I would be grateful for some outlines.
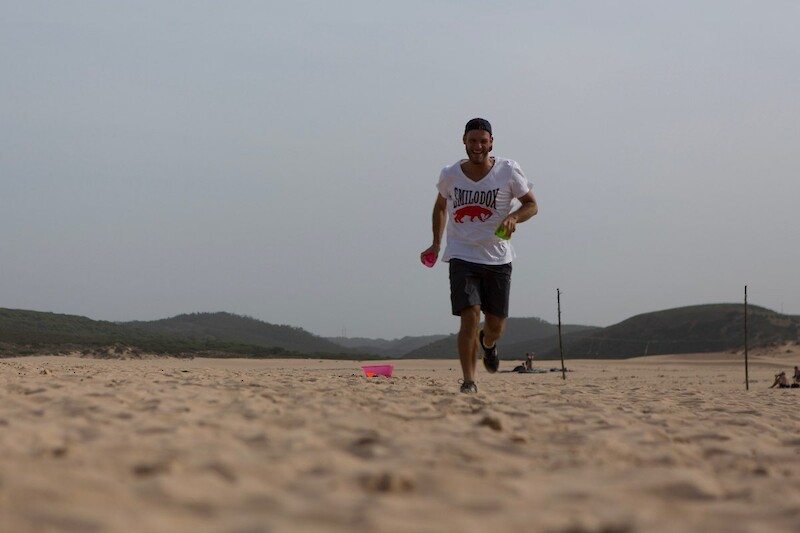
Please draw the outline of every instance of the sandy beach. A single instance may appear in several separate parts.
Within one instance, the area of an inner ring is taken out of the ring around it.
[[[517,532],[608,533],[698,531],[753,532],[800,531],[800,389],[768,389],[776,372],[800,364],[800,354],[795,347],[750,356],[750,390],[745,390],[742,355],[658,356],[620,361],[569,361],[566,381],[556,372],[528,375],[511,373],[479,374],[477,396],[458,393],[458,361],[398,361],[392,378],[365,378],[358,362],[309,360],[230,360],[190,359],[105,360],[74,357],[35,357],[0,359],[0,530],[4,532],[397,532]],[[557,366],[556,362],[537,362],[540,369]]]

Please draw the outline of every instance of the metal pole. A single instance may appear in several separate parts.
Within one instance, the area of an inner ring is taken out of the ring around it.
[[[558,319],[558,328],[559,348],[561,360],[562,368],[562,379],[566,381],[566,371],[564,361],[562,338],[561,314],[560,301],[560,289],[557,288],[557,297]]]
[[[749,381],[748,348],[748,314],[747,291],[747,287],[745,284],[744,291],[744,343],[745,365],[745,370],[746,390],[749,390]]]

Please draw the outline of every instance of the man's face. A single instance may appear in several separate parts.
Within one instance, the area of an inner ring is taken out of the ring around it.
[[[465,134],[463,139],[468,157],[470,162],[476,164],[484,164],[488,158],[489,154],[492,150],[493,138],[486,130],[470,130]]]

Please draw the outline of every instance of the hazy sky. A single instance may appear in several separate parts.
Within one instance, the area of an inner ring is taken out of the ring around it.
[[[483,116],[494,124],[495,155],[517,160],[533,184],[541,213],[517,229],[511,315],[556,321],[556,288],[562,289],[562,321],[606,326],[640,313],[698,303],[740,302],[747,283],[751,303],[800,315],[800,3],[793,1],[473,1],[469,0],[371,1],[0,1],[0,306],[80,315],[112,321],[159,319],[186,312],[228,311],[329,336],[395,337],[454,332],[459,324],[450,314],[446,264],[430,270],[419,264],[419,253],[431,243],[430,218],[439,170],[463,156],[462,129],[469,117]]]

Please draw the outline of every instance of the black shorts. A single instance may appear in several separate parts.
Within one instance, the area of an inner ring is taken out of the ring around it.
[[[479,305],[483,312],[502,318],[508,317],[512,266],[511,263],[500,265],[488,265],[473,263],[458,259],[450,259],[449,265],[452,311],[453,315],[460,316],[462,309],[469,306]]]

